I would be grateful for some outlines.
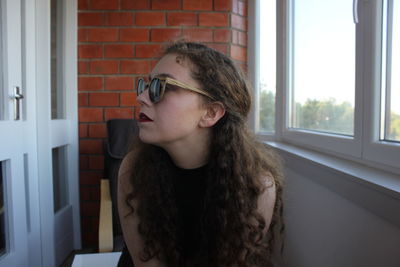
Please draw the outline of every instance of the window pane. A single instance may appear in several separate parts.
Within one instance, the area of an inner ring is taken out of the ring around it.
[[[393,141],[400,141],[400,76],[398,75],[400,72],[400,5],[398,1],[385,1],[387,5],[386,11],[388,16],[384,16],[383,43],[383,57],[384,61],[382,65],[383,67],[382,90],[382,124],[383,133],[381,133],[381,139]]]
[[[63,119],[65,114],[64,109],[64,99],[63,76],[63,18],[62,1],[58,0],[51,0],[51,109],[52,119]]]
[[[6,253],[7,252],[7,248],[6,243],[7,245],[6,239],[7,241],[6,228],[6,216],[5,201],[5,197],[4,193],[5,193],[4,187],[5,169],[4,162],[0,162],[0,256]]]
[[[259,97],[259,131],[268,132],[273,132],[275,128],[275,104],[276,82],[276,0],[264,0],[260,2],[260,68]]]
[[[53,148],[52,151],[53,176],[53,182],[54,204],[54,211],[55,213],[64,207],[68,204],[68,199],[67,192],[68,194],[67,182],[66,163],[67,165],[66,158],[66,148],[64,145],[63,147]]]
[[[340,134],[353,135],[354,129],[355,68],[355,25],[353,21],[352,1],[346,0],[292,0],[293,7],[292,12],[292,23],[291,76],[290,84],[291,88],[291,127]]]

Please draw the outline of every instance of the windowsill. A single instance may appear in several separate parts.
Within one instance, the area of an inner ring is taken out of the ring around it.
[[[336,157],[313,151],[280,142],[267,141],[266,143],[280,152],[288,167],[300,172],[305,176],[313,181],[329,188],[338,194],[373,212],[377,215],[390,221],[400,227],[400,215],[398,212],[400,209],[400,176],[383,170],[377,169],[347,160],[336,158]]]

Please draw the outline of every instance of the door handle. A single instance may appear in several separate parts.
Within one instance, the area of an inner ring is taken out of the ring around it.
[[[14,94],[12,98],[13,98],[14,102],[14,120],[20,120],[20,106],[21,106],[20,102],[24,97],[21,91],[20,87],[16,86],[14,86]]]

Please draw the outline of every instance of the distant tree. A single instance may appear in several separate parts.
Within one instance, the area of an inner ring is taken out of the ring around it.
[[[350,103],[346,102],[339,104],[337,104],[335,99],[331,98],[331,99],[322,101],[313,99],[308,99],[302,106],[300,103],[296,103],[296,126],[300,128],[346,134],[353,134],[354,114],[353,108]]]
[[[275,127],[275,95],[273,92],[265,90],[261,90],[260,95],[260,130],[265,131],[274,131]]]
[[[321,101],[314,99],[309,99],[303,104],[296,102],[294,116],[294,126],[299,128],[343,134],[353,134],[354,128],[354,109],[349,102],[344,102],[337,104],[335,99],[331,98],[330,99]],[[261,90],[260,95],[260,129],[264,131],[274,131],[275,127],[275,94],[269,90]],[[391,113],[390,132],[387,137],[390,140],[400,141],[400,115],[393,112]]]
[[[393,112],[391,112],[390,131],[390,132],[388,135],[388,139],[393,140],[400,141],[400,115]]]

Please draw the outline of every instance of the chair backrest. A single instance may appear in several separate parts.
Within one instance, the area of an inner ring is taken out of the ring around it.
[[[110,180],[110,190],[112,202],[113,226],[114,236],[122,235],[117,206],[117,196],[118,174],[119,168],[123,158],[127,153],[130,147],[134,137],[138,134],[138,128],[136,120],[132,119],[112,119],[107,122],[107,136],[105,158],[105,178]]]

